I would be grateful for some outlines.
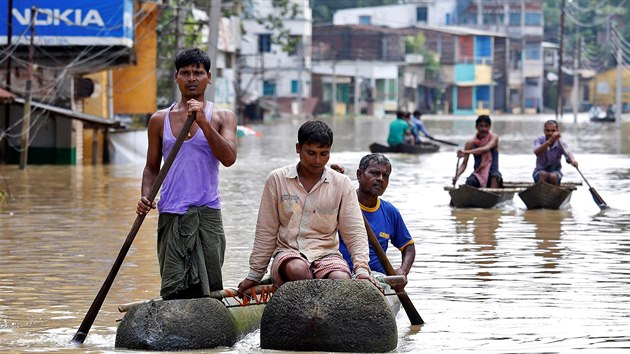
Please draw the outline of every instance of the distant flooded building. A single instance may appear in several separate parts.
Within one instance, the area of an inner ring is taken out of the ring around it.
[[[246,114],[250,119],[253,113],[262,109],[271,113],[302,114],[311,114],[317,98],[311,98],[311,84],[310,80],[311,64],[311,50],[312,18],[308,0],[289,0],[289,6],[297,5],[297,12],[294,18],[287,17],[282,19],[284,29],[288,31],[289,38],[296,43],[287,53],[280,45],[273,42],[273,29],[266,27],[266,23],[259,23],[259,19],[273,15],[275,10],[271,0],[252,0],[247,2],[244,10],[243,27],[246,31],[243,37],[241,54],[243,63],[240,68],[240,89],[244,92],[243,99],[255,108],[250,112],[246,107]]]
[[[377,26],[361,25],[334,25],[316,27],[313,32],[313,95],[320,98],[316,113],[331,113],[333,104],[336,114],[365,114],[382,116],[387,111],[395,111],[398,105],[400,66],[404,65],[405,57],[404,36],[414,34],[410,31]]]

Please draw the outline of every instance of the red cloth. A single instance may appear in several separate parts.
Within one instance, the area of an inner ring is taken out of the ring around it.
[[[480,187],[486,187],[488,181],[489,173],[492,162],[492,157],[491,150],[487,150],[481,154],[481,161],[479,165],[473,173],[477,178],[480,184]],[[472,141],[472,142],[475,147],[482,147],[488,144],[494,135],[490,132],[482,139],[479,139],[476,134]]]

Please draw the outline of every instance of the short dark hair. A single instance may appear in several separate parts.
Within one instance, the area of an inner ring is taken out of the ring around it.
[[[484,122],[488,124],[489,125],[491,125],[491,120],[489,116],[487,115],[479,115],[475,122],[475,126],[477,126],[481,123]]]
[[[210,72],[211,66],[211,62],[209,57],[207,53],[198,48],[190,48],[182,51],[177,55],[175,61],[175,67],[177,72],[183,67],[191,65],[203,65],[206,71],[206,72]]]
[[[552,124],[556,126],[557,129],[559,127],[557,121],[553,119],[549,119],[551,120],[547,120],[544,124],[544,128],[545,127],[548,125]]]
[[[317,120],[311,120],[306,122],[299,128],[298,133],[298,143],[301,147],[305,144],[318,144],[322,147],[328,146],[332,146],[333,142],[333,133],[329,126],[325,123],[321,121]]]
[[[365,171],[368,167],[370,163],[371,162],[375,162],[376,164],[389,166],[391,170],[391,163],[389,159],[384,155],[380,153],[370,153],[372,154],[365,155],[361,160],[359,164],[359,168],[357,168],[361,171]]]
[[[420,118],[422,114],[419,110],[414,110],[413,112],[413,116]]]

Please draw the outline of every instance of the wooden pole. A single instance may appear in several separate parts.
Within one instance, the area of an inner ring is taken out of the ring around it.
[[[556,114],[556,120],[558,120],[558,116],[562,117],[563,114],[562,109],[562,97],[563,75],[562,67],[563,63],[563,44],[564,30],[565,4],[566,0],[562,0],[561,5],[560,23],[559,36],[559,44],[558,67],[558,71],[557,94]]]
[[[23,109],[23,115],[21,139],[21,149],[19,167],[22,170],[26,169],[28,158],[28,149],[30,137],[31,108],[32,94],[33,59],[34,53],[34,41],[35,29],[34,25],[37,14],[37,8],[33,6],[31,9],[30,36],[30,42],[29,49],[27,74],[25,103]]]
[[[363,217],[365,226],[370,244],[376,253],[378,258],[386,272],[386,275],[396,275],[395,271],[388,259],[385,252],[382,248],[368,221]],[[425,323],[416,309],[408,295],[404,290],[404,289],[397,293],[398,297],[412,325],[421,325]]]

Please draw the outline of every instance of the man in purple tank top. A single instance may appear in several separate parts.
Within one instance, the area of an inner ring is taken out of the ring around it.
[[[563,154],[566,158],[566,161],[577,168],[579,164],[568,151],[567,144],[560,140],[561,136],[557,121],[553,120],[547,120],[544,125],[544,135],[537,138],[534,142],[534,153],[536,156],[536,166],[533,173],[534,182],[545,182],[556,185],[559,185],[563,176],[561,169],[561,162]]]
[[[205,297],[212,291],[223,289],[221,268],[223,263],[225,248],[225,238],[221,216],[218,183],[219,163],[227,167],[233,165],[237,156],[236,133],[236,118],[233,112],[216,107],[204,98],[205,91],[211,79],[211,64],[208,54],[197,48],[180,51],[175,60],[175,76],[182,98],[167,109],[157,111],[151,116],[148,126],[148,144],[147,159],[143,174],[140,200],[137,206],[137,214],[142,215],[157,207],[159,211],[158,232],[158,252],[161,280],[161,296],[166,299]],[[195,120],[166,177],[162,186],[158,203],[150,203],[147,197],[157,177],[162,160],[168,155],[187,118],[192,112],[196,112]]]

